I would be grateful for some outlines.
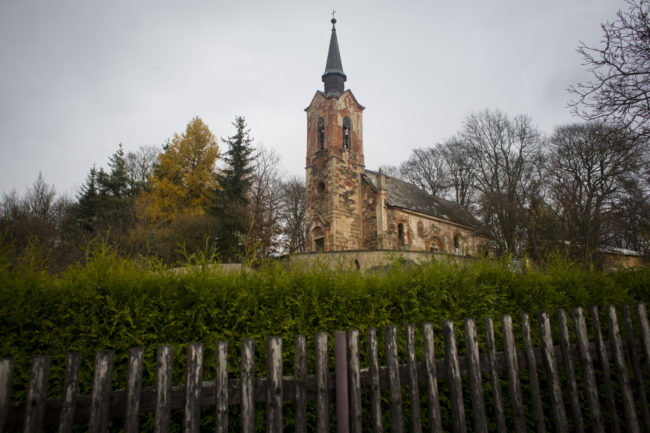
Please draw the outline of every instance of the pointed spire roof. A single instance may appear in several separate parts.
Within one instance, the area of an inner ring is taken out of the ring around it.
[[[337,38],[335,25],[336,23],[336,19],[332,17],[332,31],[330,41],[328,54],[325,71],[322,76],[322,80],[325,84],[325,92],[327,96],[332,95],[340,96],[344,91],[344,84],[347,78],[343,70],[342,63]]]

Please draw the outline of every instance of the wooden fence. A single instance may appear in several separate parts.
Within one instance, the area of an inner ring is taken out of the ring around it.
[[[377,332],[370,328],[367,335],[367,368],[360,365],[359,331],[334,333],[334,370],[329,365],[328,334],[322,332],[315,337],[314,375],[308,373],[306,337],[296,336],[293,377],[283,376],[283,342],[278,336],[267,339],[267,376],[255,377],[255,341],[242,341],[239,378],[228,377],[228,345],[222,341],[216,343],[216,380],[203,381],[203,345],[188,344],[186,382],[176,387],[172,382],[172,346],[160,346],[157,352],[156,387],[142,387],[143,350],[137,347],[129,351],[126,390],[111,391],[114,352],[97,351],[91,396],[78,396],[80,354],[67,355],[63,395],[58,399],[46,398],[50,357],[37,355],[33,361],[26,402],[10,402],[13,360],[0,359],[0,430],[42,431],[44,425],[57,425],[59,433],[71,432],[75,423],[87,423],[89,432],[106,433],[109,419],[118,418],[127,433],[139,431],[140,414],[154,412],[154,432],[168,433],[173,410],[182,410],[182,430],[193,433],[199,431],[201,407],[213,407],[216,433],[228,431],[230,417],[246,433],[255,431],[255,411],[261,411],[259,403],[265,402],[266,431],[279,433],[284,428],[301,432],[313,429],[314,411],[316,431],[327,432],[335,427],[338,432],[385,431],[402,432],[406,425],[410,431],[421,433],[423,426],[436,433],[444,430],[485,432],[489,430],[525,432],[528,427],[537,431],[650,431],[650,414],[646,395],[650,378],[650,332],[645,305],[636,304],[633,315],[627,305],[622,308],[625,333],[621,334],[615,307],[606,308],[609,341],[604,341],[598,309],[591,309],[591,332],[581,307],[572,311],[573,326],[571,331],[564,311],[559,311],[553,329],[548,312],[538,314],[538,332],[533,332],[528,314],[521,315],[521,346],[516,344],[511,316],[503,316],[500,329],[503,351],[498,351],[492,320],[485,319],[484,353],[480,353],[477,326],[472,318],[463,322],[465,356],[459,356],[453,321],[442,323],[445,358],[436,359],[433,325],[425,324],[417,340],[414,326],[405,327],[405,363],[399,363],[397,328],[386,327],[384,365],[380,367]],[[292,401],[291,420],[283,420],[284,401]],[[559,346],[553,343],[552,331],[559,337]],[[422,341],[423,349],[416,351],[416,341]]]

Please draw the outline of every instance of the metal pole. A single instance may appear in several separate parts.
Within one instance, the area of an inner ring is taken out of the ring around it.
[[[349,433],[349,414],[348,391],[347,361],[346,346],[346,333],[343,331],[335,331],[335,364],[336,386],[336,402],[337,424],[337,433]]]

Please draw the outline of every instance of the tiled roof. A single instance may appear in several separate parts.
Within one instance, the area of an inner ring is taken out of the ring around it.
[[[430,195],[421,189],[414,185],[393,177],[385,176],[387,193],[387,205],[414,211],[474,228],[480,228],[480,222],[470,214],[468,210],[454,202]],[[378,173],[370,170],[365,170],[365,178],[373,188],[377,189],[377,179]]]

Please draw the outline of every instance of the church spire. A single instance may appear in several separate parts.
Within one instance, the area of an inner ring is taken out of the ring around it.
[[[328,96],[332,95],[339,96],[344,92],[344,84],[347,78],[343,70],[338,44],[335,25],[336,19],[333,17],[331,21],[332,25],[332,30],[328,54],[325,71],[322,76],[322,80],[325,85],[325,94]]]

